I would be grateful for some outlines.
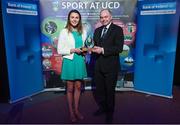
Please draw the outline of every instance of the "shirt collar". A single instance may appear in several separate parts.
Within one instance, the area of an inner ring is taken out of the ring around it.
[[[105,26],[108,30],[110,26],[112,22],[111,22],[106,26]]]

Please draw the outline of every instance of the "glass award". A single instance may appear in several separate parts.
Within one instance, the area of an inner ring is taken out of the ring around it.
[[[91,51],[91,50],[94,46],[94,42],[91,36],[89,34],[85,41],[84,45],[85,46],[80,49],[84,52]]]

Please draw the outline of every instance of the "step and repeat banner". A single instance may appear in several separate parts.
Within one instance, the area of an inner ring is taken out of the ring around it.
[[[136,63],[134,79],[134,87],[136,91],[138,91],[168,97],[172,97],[174,71],[174,69],[177,41],[178,32],[179,16],[178,0],[153,0],[149,1],[148,0],[144,1],[139,1],[138,4],[137,22],[138,28],[136,43],[137,46],[136,51]]]
[[[119,61],[121,62],[122,72],[123,78],[126,74],[131,74],[132,77],[128,80],[133,81],[134,65],[135,36],[136,30],[135,14],[136,10],[136,6],[137,0],[114,0],[110,1],[100,0],[102,1],[94,0],[87,1],[81,0],[40,0],[40,19],[41,29],[42,51],[42,61],[44,73],[44,78],[46,82],[45,87],[51,87],[64,86],[63,82],[60,79],[61,72],[62,56],[57,54],[57,44],[58,40],[59,32],[65,27],[69,11],[73,9],[77,9],[81,13],[82,17],[82,22],[87,31],[89,36],[93,37],[93,33],[95,28],[101,26],[99,19],[99,13],[101,9],[109,8],[112,12],[113,18],[113,22],[123,28],[125,41],[124,42],[123,52],[120,55]],[[94,64],[94,60],[90,55],[86,55],[86,61],[88,74],[88,78],[92,78]],[[121,81],[122,77],[119,77]]]
[[[69,11],[73,9],[77,9],[81,13],[82,17],[82,22],[87,31],[89,36],[93,37],[93,33],[95,29],[101,25],[99,21],[99,13],[101,9],[109,8],[112,12],[113,18],[113,22],[123,28],[125,41],[124,42],[123,52],[120,55],[121,68],[122,70],[121,75],[124,77],[119,77],[119,81],[127,75],[125,74],[131,74],[132,77],[127,80],[133,81],[134,65],[135,39],[136,29],[135,16],[137,0],[116,0],[108,1],[102,0],[101,2],[97,0],[91,0],[87,1],[81,0],[40,0],[40,19],[41,29],[42,51],[42,61],[44,73],[44,78],[46,82],[45,87],[63,87],[64,85],[60,78],[62,61],[62,56],[57,54],[57,47],[58,37],[61,30],[65,27]],[[86,60],[88,75],[91,80],[93,74],[94,60],[90,55],[86,55]]]
[[[2,60],[6,60],[7,65],[3,65],[3,67],[7,67],[7,81],[9,82],[2,81],[4,85],[8,86],[9,92],[9,96],[10,96],[8,100],[10,102],[14,102],[37,93],[38,93],[44,89],[43,84],[43,79],[41,61],[41,47],[40,43],[39,18],[39,13],[38,8],[39,4],[37,0],[32,0],[27,2],[27,0],[2,0],[2,11],[3,23],[4,41],[0,41],[0,42],[4,42],[4,46],[6,57],[7,58],[1,58]]]

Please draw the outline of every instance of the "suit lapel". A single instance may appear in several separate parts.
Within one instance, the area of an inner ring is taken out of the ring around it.
[[[100,30],[99,37],[100,35],[100,39],[102,34],[103,29],[103,25]]]
[[[107,32],[105,36],[106,39],[110,34],[113,26],[113,23],[111,23],[110,27],[109,27]]]
[[[107,32],[104,38],[102,40],[101,36],[103,28],[103,25],[99,30],[99,37],[98,35],[99,39],[98,45],[101,46],[105,43],[107,37],[109,37],[111,33],[111,31],[113,28],[113,23],[111,23],[110,27],[109,27]]]

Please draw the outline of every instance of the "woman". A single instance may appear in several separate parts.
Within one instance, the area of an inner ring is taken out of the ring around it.
[[[61,32],[59,36],[58,43],[58,53],[62,55],[63,55],[63,59],[62,70],[61,79],[67,81],[67,97],[70,116],[72,122],[76,122],[78,118],[79,119],[83,119],[83,115],[80,113],[79,108],[79,104],[81,89],[82,79],[86,77],[87,75],[86,67],[84,57],[82,56],[80,48],[84,46],[84,42],[86,38],[87,34],[83,29],[81,20],[81,16],[79,12],[76,10],[71,10],[68,15],[68,20],[66,26]]]

